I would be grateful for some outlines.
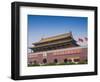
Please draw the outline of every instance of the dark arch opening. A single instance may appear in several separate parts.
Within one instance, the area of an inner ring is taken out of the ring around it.
[[[66,59],[64,59],[64,63],[67,63],[68,60]]]
[[[32,61],[30,61],[29,64],[32,64]]]
[[[59,61],[56,59],[54,59],[54,63],[57,63]]]
[[[34,60],[34,64],[37,64],[37,62],[38,61]]]
[[[43,59],[43,63],[47,63],[47,59]]]

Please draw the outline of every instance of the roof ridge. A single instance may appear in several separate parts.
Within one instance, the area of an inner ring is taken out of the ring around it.
[[[66,33],[53,36],[45,38],[42,38],[40,41],[53,38],[63,36],[67,34],[67,35],[70,34],[71,36],[71,32],[67,33]]]

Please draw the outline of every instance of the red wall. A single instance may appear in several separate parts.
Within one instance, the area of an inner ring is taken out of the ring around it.
[[[38,64],[43,64],[43,59],[46,59],[47,61],[47,63],[53,63],[55,58],[56,59],[57,59],[59,63],[63,63],[64,61],[64,59],[76,58],[79,57],[80,61],[87,60],[87,48],[79,48],[77,49],[78,48],[75,49],[71,50],[73,49],[59,50],[55,51],[57,52],[54,51],[48,52],[44,52],[32,53],[28,54],[28,61],[29,63],[32,62],[34,63],[35,60]],[[45,53],[47,54],[45,57]]]

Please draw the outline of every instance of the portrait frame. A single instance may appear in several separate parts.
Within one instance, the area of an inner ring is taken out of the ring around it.
[[[11,7],[11,78],[15,80],[19,80],[32,79],[50,78],[68,77],[79,76],[97,75],[97,60],[98,62],[97,57],[97,44],[98,46],[97,41],[97,7],[93,6],[88,6],[72,5],[68,5],[56,4],[40,3],[23,2],[12,2]],[[20,24],[21,26],[21,19],[20,19],[22,15],[20,15],[21,9],[19,8],[23,7],[26,7],[31,8],[29,9],[36,7],[49,9],[48,8],[56,9],[60,10],[58,9],[62,9],[66,11],[66,9],[73,10],[83,10],[89,12],[87,11],[92,11],[94,14],[94,28],[95,26],[94,33],[94,53],[92,54],[96,54],[94,56],[94,64],[93,68],[94,66],[94,71],[79,72],[65,73],[67,72],[63,73],[56,73],[48,74],[44,74],[38,75],[40,74],[34,75],[20,75],[20,74],[22,70],[21,68],[20,70],[21,65],[20,61],[21,62],[20,56],[21,58],[20,54],[21,55],[20,53],[21,49],[20,50],[21,46],[20,48],[21,43],[20,40],[22,37],[21,35],[20,37],[21,31],[20,27],[21,28]]]

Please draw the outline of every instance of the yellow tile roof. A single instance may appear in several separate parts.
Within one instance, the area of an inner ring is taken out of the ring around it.
[[[73,39],[66,41],[61,41],[54,43],[50,43],[41,45],[33,46],[32,48],[40,47],[47,46],[51,45],[58,44],[66,42],[69,42]]]
[[[72,36],[72,33],[70,32],[68,33],[66,33],[54,36],[45,38],[43,38],[38,42],[32,44],[34,44],[46,42],[56,40],[64,38],[71,36]]]

